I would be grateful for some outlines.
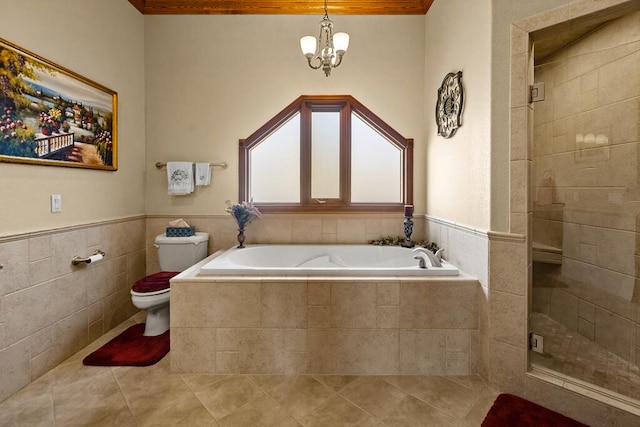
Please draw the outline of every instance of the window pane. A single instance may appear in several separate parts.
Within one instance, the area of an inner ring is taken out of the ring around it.
[[[402,203],[402,154],[400,149],[395,146],[356,115],[352,113],[351,169],[351,203]]]
[[[250,176],[249,193],[255,203],[298,203],[300,199],[300,114],[298,113],[249,152]]]
[[[312,176],[311,187],[311,197],[315,199],[338,198],[340,197],[340,120],[340,112],[312,112],[312,133],[311,150],[312,154],[311,161]]]

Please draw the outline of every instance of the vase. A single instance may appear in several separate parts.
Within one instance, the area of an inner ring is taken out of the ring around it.
[[[244,228],[241,228],[238,230],[239,232],[237,236],[237,240],[239,243],[240,244],[236,247],[239,248],[243,248],[245,247],[243,243],[245,242]]]
[[[46,136],[50,136],[52,132],[51,131],[50,129],[46,127],[42,127],[41,132],[42,134]]]

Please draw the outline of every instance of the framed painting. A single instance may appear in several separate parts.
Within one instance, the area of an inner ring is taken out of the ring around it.
[[[108,170],[117,170],[117,93],[78,74],[0,38],[0,161],[9,162]]]

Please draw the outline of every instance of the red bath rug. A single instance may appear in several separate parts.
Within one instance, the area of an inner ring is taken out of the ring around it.
[[[155,364],[163,358],[170,350],[170,330],[158,336],[143,336],[145,324],[141,323],[132,326],[83,359],[83,365],[100,366],[147,366]]]
[[[482,423],[482,427],[507,427],[511,426],[526,427],[532,426],[559,427],[588,427],[588,426],[565,416],[534,403],[511,394],[500,394],[495,401]]]

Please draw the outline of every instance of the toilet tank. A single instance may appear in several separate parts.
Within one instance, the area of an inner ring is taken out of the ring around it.
[[[168,237],[164,234],[158,235],[155,240],[155,244],[158,249],[158,255],[161,271],[181,272],[203,259],[207,256],[209,233],[197,232],[195,235],[187,237]]]

